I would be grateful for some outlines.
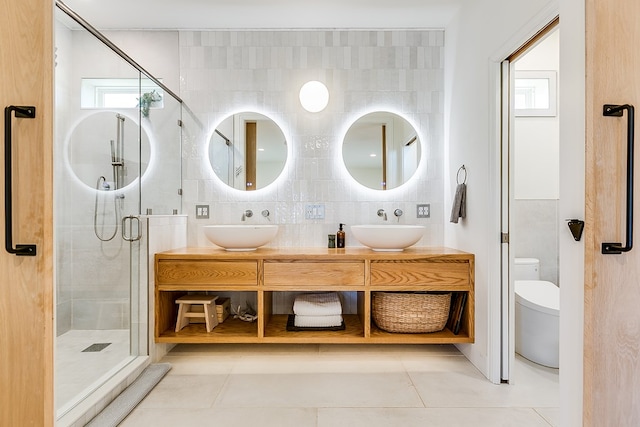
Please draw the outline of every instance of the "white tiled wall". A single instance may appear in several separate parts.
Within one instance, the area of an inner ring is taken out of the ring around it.
[[[116,112],[127,116],[127,124],[135,128],[138,122],[136,109],[108,110],[80,109],[80,90],[82,78],[137,78],[140,74],[86,31],[72,30],[58,22],[56,26],[56,133],[54,162],[56,242],[56,322],[58,335],[72,329],[128,329],[130,322],[129,248],[121,238],[121,219],[123,215],[136,214],[152,208],[154,214],[168,214],[181,209],[179,193],[181,171],[180,167],[179,104],[165,95],[164,109],[155,109],[141,122],[145,133],[150,137],[151,153],[149,163],[142,180],[142,193],[135,184],[120,191],[125,197],[117,216],[111,193],[101,194],[97,201],[94,189],[98,178],[102,175],[112,182],[112,170],[109,149],[110,140],[116,139]],[[176,32],[151,33],[147,32],[111,32],[106,35],[139,61],[152,68],[165,83],[175,88],[179,82],[177,60],[178,36]],[[103,129],[95,125],[79,139],[75,130],[87,119],[98,114],[110,117]],[[88,148],[95,157],[85,164],[73,156],[69,146],[72,142]],[[137,133],[127,133],[125,144],[128,159],[136,152],[138,137]],[[90,170],[88,182],[80,182],[74,174],[79,170]],[[118,227],[114,240],[101,243],[95,233],[107,238]],[[126,165],[130,177],[137,175],[133,161],[128,161]]]
[[[154,256],[156,253],[186,246],[186,234],[187,221],[185,215],[156,215],[146,217],[148,241],[145,256],[141,257],[147,264],[141,267],[146,273],[145,277],[149,287],[143,286],[146,294],[140,298],[145,298],[149,303],[145,305],[150,308],[148,309],[149,354],[152,362],[158,362],[174,345],[167,344],[155,343],[154,331],[155,307],[155,281]]]
[[[189,215],[189,245],[204,246],[209,244],[200,231],[200,226],[217,223],[239,223],[245,208],[257,212],[268,209],[274,222],[282,226],[271,246],[326,246],[328,233],[335,233],[340,222],[350,225],[382,221],[375,214],[380,207],[390,212],[399,207],[406,213],[399,222],[425,225],[428,231],[418,245],[441,245],[443,240],[443,73],[444,30],[391,31],[188,31],[180,32],[180,93],[187,107],[183,115],[183,212]],[[228,188],[215,177],[208,163],[208,139],[217,124],[230,114],[239,111],[256,111],[268,116],[281,126],[287,138],[291,155],[280,180],[265,189],[255,192],[242,192]],[[349,177],[341,158],[342,139],[348,128],[358,117],[373,111],[389,111],[402,115],[415,126],[423,148],[423,158],[416,176],[406,185],[386,192],[364,188]],[[299,88],[308,80],[318,80],[326,84],[330,93],[329,106],[321,113],[310,113],[303,110],[298,101]],[[325,204],[325,220],[308,220],[304,218],[304,206],[313,203]],[[210,204],[211,216],[209,220],[195,220],[195,204]],[[431,203],[431,219],[416,219],[416,203]],[[358,246],[347,228],[347,246]],[[251,223],[266,223],[267,219],[255,214]]]
[[[550,281],[555,284],[559,285],[559,239],[558,200],[546,199],[538,200],[517,199],[513,205],[515,222],[512,227],[512,236],[513,248],[516,257],[531,257],[540,259],[540,274],[541,280]],[[566,233],[570,232],[567,226]]]

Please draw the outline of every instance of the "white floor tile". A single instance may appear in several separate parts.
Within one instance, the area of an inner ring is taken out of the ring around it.
[[[241,412],[234,408],[229,409],[223,408],[208,408],[206,409],[192,409],[188,410],[170,409],[137,409],[121,423],[119,427],[138,427],[143,426],[166,427],[191,427],[218,426],[222,427],[235,426],[242,427],[249,426],[272,427],[317,427],[317,410],[310,408],[295,409],[287,408],[243,408]]]
[[[556,427],[560,427],[560,411],[558,407],[554,408],[534,408],[551,426]]]
[[[517,359],[514,371],[514,384],[492,384],[473,366],[465,358],[451,357],[435,358],[429,363],[406,362],[407,370],[427,407],[557,407],[559,403],[558,382],[558,375],[553,376],[544,369],[540,369],[540,375],[533,375],[532,367]]]
[[[373,407],[381,406],[402,407],[423,407],[422,402],[406,373],[351,374],[343,373],[336,373],[299,374],[252,374],[232,375],[215,405],[219,407]]]
[[[414,427],[516,427],[549,427],[548,423],[533,410],[529,408],[453,408],[449,409],[437,408],[407,409],[391,408],[369,409],[332,409],[319,409],[318,420],[318,427],[387,427],[391,426]]]
[[[237,357],[223,355],[218,357],[213,358],[210,356],[201,356],[197,354],[189,357],[169,355],[164,358],[161,362],[170,363],[172,367],[168,375],[214,375],[229,374],[237,363],[238,359]]]
[[[208,408],[212,407],[215,400],[223,386],[227,377],[226,375],[167,375],[147,396],[139,405],[140,408],[179,408],[183,409],[198,408]]]
[[[162,360],[172,364],[172,370],[126,420],[123,426],[153,425],[160,426],[241,425],[315,427],[403,426],[544,427],[557,426],[558,412],[558,371],[539,366],[520,358],[516,359],[513,385],[495,385],[490,382],[453,346],[424,346],[236,345],[179,345]]]
[[[57,409],[69,405],[96,388],[100,379],[107,374],[117,365],[130,357],[129,330],[125,329],[117,330],[72,330],[56,338],[55,343],[55,397]],[[99,352],[82,352],[86,348],[95,343],[111,343]]]
[[[362,355],[350,354],[341,355],[330,353],[332,354],[310,354],[303,357],[299,355],[278,355],[242,356],[238,358],[233,369],[233,374],[258,374],[265,373],[265,366],[269,367],[268,374],[302,374],[311,373],[315,374],[364,373],[406,373],[402,361],[386,354],[377,354],[362,359]]]

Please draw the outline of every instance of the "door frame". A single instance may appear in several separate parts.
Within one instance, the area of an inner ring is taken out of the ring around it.
[[[512,383],[514,379],[511,374],[515,361],[515,292],[513,272],[514,268],[515,253],[511,249],[511,226],[514,222],[513,204],[515,199],[515,125],[515,115],[513,107],[513,97],[515,85],[515,62],[533,49],[554,32],[559,31],[559,17],[556,16],[501,63],[501,155],[502,159],[501,182],[501,231],[503,238],[501,242],[501,334],[501,381]]]
[[[522,47],[537,34],[559,16],[558,5],[551,3],[530,19],[527,25],[520,28],[518,32],[512,35],[489,59],[489,92],[495,95],[490,98],[489,119],[491,124],[489,130],[490,146],[489,182],[492,189],[491,208],[493,215],[491,227],[496,238],[489,243],[491,250],[488,265],[490,276],[490,283],[496,283],[489,288],[490,293],[489,298],[489,364],[488,379],[495,383],[507,382],[511,363],[507,362],[503,367],[503,341],[503,290],[508,288],[508,269],[503,269],[502,257],[504,253],[508,251],[501,242],[503,227],[503,207],[501,197],[504,183],[502,175],[503,159],[502,80],[503,62]],[[508,306],[504,310],[508,314]],[[509,331],[505,331],[508,337]]]
[[[492,226],[498,236],[500,229],[500,146],[500,84],[501,62],[527,40],[527,35],[531,36],[557,16],[561,16],[560,65],[559,85],[560,137],[563,142],[560,147],[561,173],[559,215],[563,221],[559,235],[561,298],[562,314],[560,323],[560,425],[582,425],[583,397],[584,263],[584,242],[575,242],[565,228],[564,218],[584,218],[585,206],[585,155],[585,0],[560,0],[557,5],[552,4],[531,19],[528,26],[524,27],[490,58],[490,91],[497,94],[492,100],[490,137],[493,142],[490,146],[492,160],[489,171],[492,185],[498,195],[491,200],[497,219]],[[490,311],[491,354],[500,355],[500,309]],[[490,361],[490,372],[493,376],[500,371],[500,357],[492,357]],[[500,259],[491,259],[489,267],[498,274],[500,270]],[[499,291],[491,292],[491,306],[495,307],[500,301]],[[499,241],[497,236],[494,244],[496,257],[500,254]]]

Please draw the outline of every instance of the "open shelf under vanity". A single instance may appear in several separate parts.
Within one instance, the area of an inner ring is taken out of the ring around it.
[[[155,254],[155,336],[156,342],[171,343],[226,343],[393,344],[422,344],[469,343],[474,341],[474,255],[446,248],[410,248],[401,252],[377,252],[363,248],[331,249],[312,248],[294,249],[263,248],[250,252],[232,252],[208,248],[186,248]],[[372,294],[382,292],[447,292],[466,293],[466,303],[462,312],[459,332],[455,335],[447,326],[442,331],[427,333],[391,333],[380,329],[372,319]],[[288,302],[296,293],[337,291],[343,301],[348,301],[343,312],[344,330],[288,330],[287,323],[291,311]],[[257,319],[252,322],[242,321],[231,315],[207,333],[204,323],[189,324],[176,333],[177,297],[194,293],[205,293],[209,295],[223,295],[232,299],[231,307],[248,303],[257,313]]]

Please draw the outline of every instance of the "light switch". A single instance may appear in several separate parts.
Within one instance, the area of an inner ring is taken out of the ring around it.
[[[209,219],[209,205],[196,205],[196,219]]]
[[[305,219],[325,219],[325,204],[311,204],[305,206]]]
[[[416,217],[419,218],[430,218],[430,204],[419,204],[415,206],[417,206]]]

